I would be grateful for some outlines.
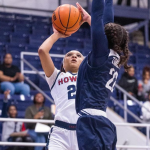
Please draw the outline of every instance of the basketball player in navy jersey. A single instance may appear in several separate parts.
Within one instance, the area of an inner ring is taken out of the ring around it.
[[[128,68],[127,62],[129,58],[128,39],[128,34],[125,29],[121,26],[114,23],[113,6],[113,0],[97,0],[93,0],[92,4],[91,21],[92,48],[92,50],[86,58],[84,59],[79,68],[77,80],[76,103],[76,111],[80,116],[77,122],[77,126],[76,128],[79,150],[115,150],[117,140],[116,129],[115,125],[107,118],[106,114],[107,102],[113,89],[117,79],[119,70],[122,65],[125,69]]]

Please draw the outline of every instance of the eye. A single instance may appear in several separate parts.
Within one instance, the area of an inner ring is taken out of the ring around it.
[[[69,53],[68,52],[67,56],[71,56],[73,54]]]
[[[79,54],[76,56],[81,58],[81,55]]]

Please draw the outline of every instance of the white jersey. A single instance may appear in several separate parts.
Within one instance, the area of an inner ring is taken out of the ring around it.
[[[56,120],[64,121],[65,122],[69,123],[76,124],[78,117],[79,117],[76,112],[75,107],[75,102],[76,90],[76,86],[77,74],[73,74],[69,72],[63,73],[65,72],[61,72],[55,68],[55,69],[50,78],[46,77],[47,82],[51,90],[51,94],[54,100],[56,106],[55,119]]]

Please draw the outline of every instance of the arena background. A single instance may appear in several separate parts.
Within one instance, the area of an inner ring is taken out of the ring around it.
[[[55,111],[55,106],[53,105],[53,101],[49,91],[49,88],[45,80],[44,75],[37,52],[40,45],[48,36],[52,34],[52,29],[51,16],[53,11],[61,4],[71,4],[75,5],[76,1],[74,0],[4,0],[0,0],[0,63],[3,64],[3,57],[5,53],[11,53],[13,57],[13,64],[18,66],[25,77],[25,83],[29,84],[31,89],[30,96],[16,95],[11,95],[9,102],[13,101],[18,107],[18,118],[21,118],[21,122],[27,122],[30,120],[24,120],[25,111],[28,106],[32,104],[33,96],[38,91],[43,93],[46,98],[46,105],[52,108],[53,115]],[[145,100],[139,100],[131,95],[118,85],[117,84],[109,102],[109,107],[107,111],[109,119],[115,123],[117,127],[118,141],[117,146],[119,150],[145,149],[150,149],[149,142],[149,123],[143,119],[141,109]],[[142,80],[142,71],[145,66],[150,66],[149,31],[150,7],[150,0],[131,0],[129,5],[127,5],[127,0],[123,0],[121,5],[117,5],[118,0],[114,0],[115,22],[124,26],[129,31],[130,39],[129,48],[132,53],[129,62],[135,67],[135,76],[138,80]],[[90,27],[85,23],[77,32],[70,37],[65,39],[61,39],[55,44],[50,52],[52,56],[55,65],[59,70],[64,54],[70,50],[76,49],[83,53],[83,55],[87,55],[91,49],[90,34]],[[90,14],[91,1],[89,0],[80,0],[78,1]],[[1,141],[0,144],[1,145],[0,149],[6,149],[7,145],[20,145],[17,143],[6,143]],[[12,120],[9,118],[0,118],[0,138],[2,131],[2,122]],[[1,111],[4,96],[2,92],[0,94],[0,109]],[[118,82],[124,70],[125,69],[121,69]],[[39,145],[36,143],[29,143],[32,145]],[[28,145],[30,144],[20,143],[22,145]],[[148,109],[146,113],[150,113]],[[40,146],[44,146],[43,142]]]

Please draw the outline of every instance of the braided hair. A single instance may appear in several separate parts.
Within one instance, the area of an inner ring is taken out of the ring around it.
[[[118,24],[113,23],[109,23],[105,25],[105,33],[107,37],[108,41],[108,48],[111,49],[112,49],[120,55],[120,61],[118,65],[119,66],[124,66],[125,69],[127,69],[130,67],[127,64],[128,58],[129,60],[130,52],[128,48],[128,43],[129,39],[127,31],[120,25]]]

